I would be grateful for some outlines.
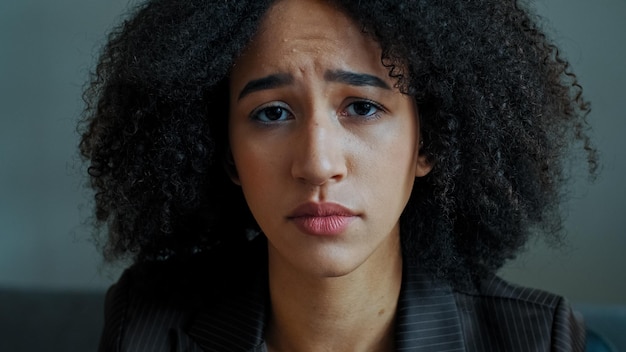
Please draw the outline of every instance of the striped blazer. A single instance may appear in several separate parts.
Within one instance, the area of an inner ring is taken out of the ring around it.
[[[404,269],[402,285],[396,315],[395,343],[397,351],[503,351],[507,352],[572,351],[584,351],[585,337],[584,327],[564,298],[539,290],[514,286],[495,276],[486,279],[480,287],[470,292],[455,290],[445,283],[433,280],[416,266],[407,264]],[[134,268],[126,271],[117,283],[108,290],[105,306],[105,324],[100,343],[100,352],[137,351],[182,351],[257,352],[266,351],[263,335],[269,305],[266,270],[260,269],[256,275],[242,278],[230,273],[200,279],[187,275],[173,286],[165,279],[161,285],[146,285],[139,279],[145,276],[141,270]],[[219,285],[234,276],[240,284]],[[211,287],[197,286],[197,282],[212,282]],[[226,294],[215,293],[225,291],[224,287],[237,287]]]

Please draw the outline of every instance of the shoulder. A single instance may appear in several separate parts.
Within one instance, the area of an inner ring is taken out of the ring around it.
[[[469,335],[468,344],[475,346],[475,350],[482,350],[499,346],[508,351],[584,351],[585,330],[581,319],[575,314],[567,300],[561,296],[542,290],[514,285],[494,275],[482,281],[477,290],[469,292],[460,290],[455,293],[466,335]]]
[[[175,335],[177,336],[189,318],[191,310],[189,308],[193,303],[186,299],[173,287],[161,288],[146,285],[137,275],[136,267],[126,270],[117,282],[108,289],[105,301],[105,322],[100,341],[100,352],[145,350],[156,351],[169,351]]]
[[[105,322],[100,341],[100,352],[149,350],[150,351],[168,351],[175,350],[196,351],[200,350],[187,333],[189,326],[201,311],[209,311],[226,297],[232,296],[243,290],[253,281],[259,266],[253,263],[263,259],[262,243],[240,247],[228,246],[220,247],[209,253],[202,253],[184,260],[167,260],[163,262],[136,264],[125,270],[117,282],[109,288],[105,301]]]

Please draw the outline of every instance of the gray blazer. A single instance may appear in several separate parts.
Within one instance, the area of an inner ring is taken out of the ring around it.
[[[404,269],[403,279],[396,317],[395,342],[397,351],[504,351],[508,352],[573,351],[584,351],[585,339],[584,327],[564,298],[539,290],[514,286],[495,276],[486,279],[477,289],[465,291],[455,290],[445,283],[432,279],[415,265],[407,264]],[[163,285],[161,289],[140,284],[137,269],[127,270],[116,284],[108,290],[105,306],[105,324],[100,343],[100,352],[127,351],[216,351],[225,352],[266,351],[263,335],[268,306],[267,274],[264,265],[247,265],[259,268],[254,275],[243,278],[230,273],[221,275],[222,279],[211,276],[183,280],[186,284]],[[235,277],[240,284],[226,285],[220,280]],[[201,281],[210,282],[210,286],[196,285],[191,288],[187,284]],[[225,287],[236,287],[224,295]]]

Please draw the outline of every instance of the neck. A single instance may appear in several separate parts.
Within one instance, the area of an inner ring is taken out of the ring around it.
[[[394,343],[394,320],[401,283],[402,271],[402,261],[398,239],[394,239],[390,244],[394,250],[382,249],[379,254],[375,253],[357,268],[349,273],[338,277],[322,277],[304,274],[275,259],[270,249],[270,292],[272,312],[266,333],[266,340],[270,351],[392,351]]]

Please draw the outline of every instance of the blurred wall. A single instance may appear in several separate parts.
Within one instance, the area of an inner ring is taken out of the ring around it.
[[[81,165],[76,153],[77,137],[75,126],[82,107],[80,91],[106,33],[120,18],[127,3],[121,0],[18,0],[0,2],[0,286],[103,289],[117,277],[118,269],[100,271],[100,257],[89,240],[90,193],[84,188]],[[551,250],[543,243],[531,243],[527,252],[502,270],[502,275],[516,282],[546,289],[562,294],[577,302],[626,303],[626,237],[624,231],[626,216],[626,187],[620,178],[626,171],[626,148],[622,136],[626,131],[625,109],[626,95],[626,0],[537,0],[534,5],[539,13],[550,22],[545,27],[562,46],[592,103],[593,110],[589,118],[602,157],[603,169],[596,183],[587,184],[582,169],[573,180],[571,198],[565,208],[569,215],[567,220],[568,246],[558,251]]]
[[[505,267],[501,272],[503,276],[520,283],[543,288],[562,294],[577,302],[626,303],[626,184],[624,176],[626,172],[626,50],[626,0],[536,0],[535,4],[538,12],[551,23],[546,27],[562,48],[564,56],[568,58],[584,89],[584,93],[591,102],[592,110],[588,118],[600,153],[602,170],[597,180],[591,184],[587,183],[582,169],[573,176],[569,202],[562,207],[568,217],[565,225],[568,234],[566,247],[557,251],[551,250],[543,243],[530,244],[527,252]]]
[[[109,284],[111,277],[100,271],[98,255],[90,241],[89,228],[83,225],[90,214],[89,196],[84,187],[77,151],[76,123],[82,107],[81,90],[105,33],[119,17],[126,4],[124,0],[1,0],[0,5],[0,286],[17,286],[99,288]]]

